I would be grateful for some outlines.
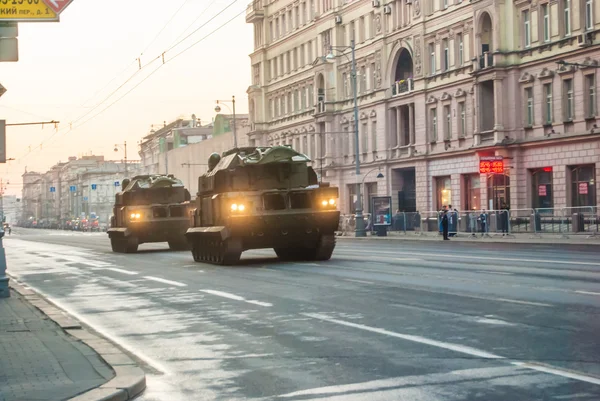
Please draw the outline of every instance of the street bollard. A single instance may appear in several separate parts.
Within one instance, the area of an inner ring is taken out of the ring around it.
[[[6,298],[10,297],[10,292],[8,283],[9,279],[6,274],[6,267],[7,269],[6,263],[5,250],[2,243],[2,239],[4,235],[4,231],[3,228],[0,232],[0,298]]]

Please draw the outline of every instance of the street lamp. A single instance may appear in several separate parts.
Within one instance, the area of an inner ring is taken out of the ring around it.
[[[376,170],[381,170],[381,167],[376,167],[372,169],[365,174],[361,182],[361,186],[365,186],[364,185],[365,180],[369,174]],[[383,172],[382,174],[381,171],[377,174],[376,178],[379,179],[384,178]],[[366,191],[365,192],[366,194]]]
[[[348,54],[343,53],[350,48],[351,52],[351,63],[352,72],[351,70],[353,92],[354,108],[354,132],[356,173],[357,181],[356,185],[357,203],[355,214],[356,226],[355,237],[365,237],[366,235],[363,212],[361,192],[361,185],[358,181],[360,174],[360,158],[359,143],[360,145],[358,127],[359,121],[358,114],[357,91],[357,74],[356,67],[355,44],[354,40],[350,40],[350,46],[330,46],[330,52],[326,55],[325,60],[328,62],[334,62],[336,57],[333,53],[334,50],[338,51],[348,58]]]
[[[126,140],[122,145],[120,144],[115,144],[114,151],[117,152],[121,146],[124,150],[124,160],[125,168],[124,170],[125,174],[125,178],[127,178],[127,145]]]
[[[215,109],[214,109],[216,113],[220,113],[221,109],[220,104],[222,104],[226,106],[231,111],[232,111],[233,117],[233,130],[234,144],[234,148],[238,149],[236,130],[236,122],[235,101],[235,96],[232,96],[232,100],[231,101],[225,100],[217,100],[216,103]],[[232,103],[233,110],[230,109],[228,105],[227,105],[228,101]]]

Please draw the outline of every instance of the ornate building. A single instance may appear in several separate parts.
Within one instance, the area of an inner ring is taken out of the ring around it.
[[[597,70],[600,53],[597,36],[600,14],[594,0],[520,0],[508,2],[489,0],[256,0],[247,7],[246,21],[254,25],[255,50],[251,55],[252,85],[248,88],[251,132],[249,138],[256,145],[289,144],[311,157],[318,173],[327,181],[339,186],[341,211],[348,213],[354,209],[356,182],[364,182],[363,196],[392,195],[394,209],[409,211],[438,210],[444,203],[460,209],[499,209],[505,204],[514,209],[596,206],[600,201],[600,191],[596,191],[596,177],[600,175],[600,131],[597,127]],[[350,49],[337,53],[334,61],[325,59],[331,47],[348,47],[353,39],[356,45],[357,85],[359,121],[354,121]],[[480,158],[494,156],[502,159],[503,173],[480,173]],[[354,125],[359,128],[360,177],[355,175]],[[385,178],[375,178],[380,169]]]

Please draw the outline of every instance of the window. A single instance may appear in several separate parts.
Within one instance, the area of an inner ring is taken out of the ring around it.
[[[466,135],[466,113],[465,102],[463,101],[458,103],[459,119],[459,137],[465,137]]]
[[[308,105],[309,107],[313,107],[314,103],[314,94],[313,85],[311,84],[308,89]]]
[[[524,46],[527,48],[531,46],[531,38],[530,19],[530,15],[528,10],[526,10],[522,12],[524,28]]]
[[[442,69],[446,72],[449,68],[449,54],[448,41],[449,40],[445,39],[442,41],[443,55],[443,62]]]
[[[586,0],[585,5],[585,27],[588,31],[593,29],[593,0]]]
[[[275,39],[278,39],[280,36],[280,27],[279,20],[278,17],[275,21]]]
[[[269,99],[269,117],[271,118],[275,117],[274,104],[274,103],[273,99]]]
[[[363,65],[360,70],[360,93],[363,94],[367,92],[367,78],[366,69]]]
[[[349,87],[348,83],[347,74],[345,73],[342,74],[343,92],[343,97],[344,99],[349,97]]]
[[[525,88],[525,127],[529,127],[533,126],[534,122],[534,116],[533,111],[534,113],[533,94],[533,87]]]
[[[274,41],[275,40],[274,29],[274,25],[272,20],[271,22],[270,20],[269,25],[270,41]]]
[[[445,107],[444,105],[444,119],[445,117],[444,126],[444,139],[446,140],[450,140],[452,136],[452,122],[451,109],[450,105],[446,105]]]
[[[480,174],[474,174],[465,176],[466,198],[465,210],[481,210],[480,201],[481,203],[480,196],[481,191],[480,186]]]
[[[371,66],[370,70],[371,74],[371,90],[374,91],[376,87],[376,72],[375,63],[372,63]]]
[[[543,90],[545,99],[544,116],[544,120],[545,124],[552,124],[553,120],[553,112],[552,83],[548,83],[543,85]]]
[[[307,20],[306,9],[307,11],[306,4],[307,3],[302,3],[301,6],[301,24],[305,24]]]
[[[433,142],[437,141],[437,109],[435,108],[431,108],[430,111],[430,124],[431,132],[430,130],[431,141]]]
[[[293,94],[289,93],[286,95],[287,103],[286,110],[286,114],[291,114],[292,112],[292,95]]]
[[[351,21],[350,24],[349,32],[350,36],[349,40],[354,40],[356,41],[357,37],[356,39],[355,22],[353,21]]]
[[[571,191],[571,199],[572,207],[583,207],[596,206],[596,186],[595,165],[591,164],[592,165],[587,165],[571,166],[571,180],[572,184]],[[586,212],[585,210],[579,210],[579,212]],[[577,213],[577,210],[572,211]]]
[[[435,75],[436,68],[435,49],[435,45],[434,43],[430,43],[429,45],[430,61],[429,60],[430,66],[430,75]]]
[[[306,110],[306,106],[307,90],[306,88],[302,88],[299,95],[300,97],[300,110],[302,111]]]
[[[295,10],[295,28],[298,28],[300,25],[300,9],[297,5],[294,10]]]
[[[442,206],[447,205],[452,205],[452,198],[451,177],[447,176],[443,177],[435,177],[435,181],[437,192],[437,210],[441,210]]]
[[[549,209],[553,208],[553,175],[552,168],[545,168],[537,169],[531,171],[532,193],[532,207],[536,209]],[[543,213],[546,211],[542,210],[539,212]]]
[[[546,3],[541,6],[542,12],[542,16],[543,20],[542,24],[543,30],[543,38],[544,42],[546,42],[550,41],[550,24],[549,9],[549,5]]]
[[[300,58],[299,63],[300,67],[304,66],[306,65],[305,54],[305,46],[303,43],[300,47]]]
[[[597,115],[596,98],[595,91],[596,93],[595,86],[596,86],[595,81],[595,74],[591,74],[585,76],[587,107],[587,117],[593,117]]]
[[[299,102],[299,94],[298,90],[295,90],[293,96],[293,111],[295,112],[299,111],[300,107]]]
[[[564,120],[567,121],[572,121],[574,117],[573,92],[573,83],[572,79],[565,79],[563,82],[563,88]]]
[[[563,20],[564,28],[564,36],[570,36],[571,32],[570,17],[570,0],[563,0],[564,8],[564,22]]]
[[[442,9],[447,9],[448,7],[448,0],[442,0]]]
[[[285,14],[281,16],[281,36],[284,36],[286,32],[286,18]]]
[[[279,97],[278,97],[274,99],[274,115],[275,117],[279,117],[280,115],[280,101]]]
[[[369,38],[371,38],[375,37],[375,13],[373,12],[370,13],[369,24]]]
[[[371,126],[371,147],[372,151],[376,151],[377,149],[377,125],[376,121],[372,121]]]
[[[312,41],[309,41],[308,44],[307,48],[308,56],[308,62],[309,64],[313,62],[313,46]]]
[[[366,40],[365,29],[365,19],[364,17],[360,17],[359,22],[359,36],[358,40],[362,43],[363,42]]]
[[[365,121],[361,126],[360,137],[361,135],[361,152],[364,153],[368,152],[369,141],[368,140],[368,133],[367,124]]]
[[[464,58],[463,52],[464,47],[463,42],[463,37],[462,33],[460,33],[456,35],[457,50],[457,59],[455,64],[458,66],[462,66]]]

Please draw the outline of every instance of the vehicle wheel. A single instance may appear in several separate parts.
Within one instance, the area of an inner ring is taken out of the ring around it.
[[[118,238],[111,238],[111,247],[113,252],[120,253],[125,253],[126,251],[126,240]]]
[[[125,252],[126,253],[136,253],[138,249],[138,239],[134,237],[129,237],[126,239]]]
[[[330,259],[332,255],[336,243],[336,239],[334,235],[322,235],[317,244],[316,247],[310,250],[307,250],[306,254],[308,257],[306,259],[318,261],[325,261]]]
[[[189,244],[185,238],[182,241],[181,239],[168,241],[169,248],[174,251],[179,251],[190,250],[190,248]]]

